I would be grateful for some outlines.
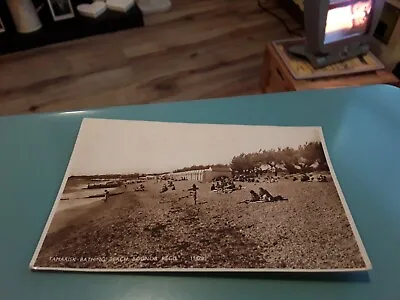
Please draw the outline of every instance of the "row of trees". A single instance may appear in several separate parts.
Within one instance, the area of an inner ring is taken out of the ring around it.
[[[265,150],[260,149],[258,152],[248,153],[244,153],[233,157],[230,165],[222,164],[196,165],[177,169],[173,171],[175,173],[187,171],[207,169],[211,167],[230,167],[233,171],[238,173],[249,172],[261,172],[261,167],[267,165],[273,168],[283,168],[290,173],[299,173],[308,172],[312,170],[329,170],[323,148],[321,142],[309,142],[295,149],[290,147]],[[84,176],[70,176],[74,178],[96,178],[107,179],[111,178],[130,179],[136,179],[146,174],[132,173],[133,174],[115,174]],[[148,174],[146,175],[161,175],[169,173],[167,172],[161,173]]]
[[[268,165],[272,168],[276,168],[282,166],[290,173],[299,173],[308,172],[312,170],[329,170],[323,148],[321,142],[311,142],[301,145],[296,149],[290,147],[267,150],[260,149],[258,152],[243,154],[233,157],[231,164],[232,170],[240,173],[248,171],[257,171],[264,165]]]
[[[173,173],[183,172],[187,171],[198,170],[202,170],[207,169],[211,167],[229,167],[228,165],[224,164],[211,164],[209,165],[194,165],[190,167],[186,167],[174,170]]]

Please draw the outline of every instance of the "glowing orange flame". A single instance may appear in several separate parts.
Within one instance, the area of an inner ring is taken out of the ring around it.
[[[366,1],[358,1],[357,3],[342,7],[335,8],[328,11],[326,26],[325,31],[327,33],[345,30],[357,29],[361,29],[365,30],[366,26],[367,26],[368,16],[370,14],[372,6],[372,0]]]

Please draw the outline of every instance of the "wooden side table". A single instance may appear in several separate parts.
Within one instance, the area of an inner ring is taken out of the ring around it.
[[[357,86],[379,84],[398,84],[400,80],[390,72],[384,70],[355,74],[330,77],[315,79],[297,80],[293,77],[283,61],[280,57],[271,43],[269,43],[265,52],[261,75],[260,86],[263,93],[271,93],[317,89],[337,88],[342,87]]]

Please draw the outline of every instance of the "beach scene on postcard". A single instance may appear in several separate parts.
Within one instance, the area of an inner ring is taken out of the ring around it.
[[[340,271],[367,270],[371,266],[333,169],[320,127],[303,127],[195,124],[95,119],[84,119],[81,126],[61,188],[31,263],[33,269],[100,271],[198,270],[257,271]]]

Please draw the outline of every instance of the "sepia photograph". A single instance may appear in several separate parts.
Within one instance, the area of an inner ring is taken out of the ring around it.
[[[54,21],[58,21],[67,19],[75,17],[74,16],[74,12],[70,0],[47,0],[53,17]]]
[[[31,261],[30,266],[33,270],[89,271],[96,272],[129,271],[201,271],[314,272],[365,271],[372,267],[338,182],[331,163],[321,127],[302,127],[202,124],[94,119],[88,118],[82,122],[63,181]]]

